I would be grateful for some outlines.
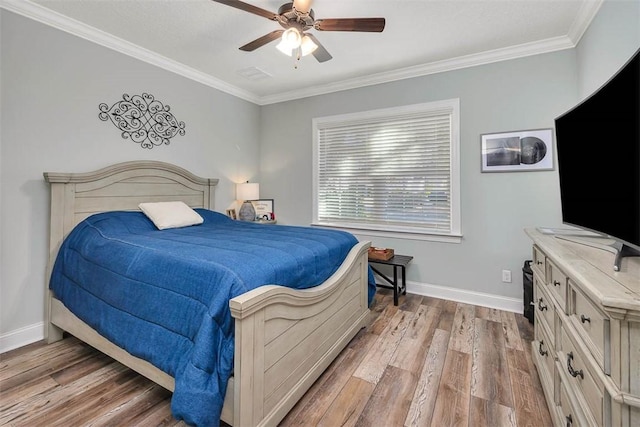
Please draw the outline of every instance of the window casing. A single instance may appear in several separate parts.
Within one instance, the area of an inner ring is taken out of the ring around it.
[[[313,119],[314,149],[314,225],[393,232],[455,236],[461,236],[459,205],[459,99],[428,103]]]

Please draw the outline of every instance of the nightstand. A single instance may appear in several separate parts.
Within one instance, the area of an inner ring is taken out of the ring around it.
[[[396,255],[388,260],[381,260],[369,258],[368,261],[373,271],[380,277],[386,281],[390,285],[378,284],[375,286],[393,289],[394,293],[394,305],[398,306],[398,297],[399,293],[406,294],[406,267],[413,258],[413,256],[400,255]],[[384,265],[388,265],[393,266],[393,279],[388,277],[372,265],[373,263]],[[398,283],[398,269],[400,269],[401,275],[401,284]]]

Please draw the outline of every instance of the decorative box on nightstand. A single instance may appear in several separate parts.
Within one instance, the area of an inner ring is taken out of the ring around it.
[[[370,247],[368,250],[368,260],[381,260],[386,261],[394,257],[394,249],[386,248]]]

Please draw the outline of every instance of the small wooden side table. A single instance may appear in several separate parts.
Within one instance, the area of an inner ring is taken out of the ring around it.
[[[386,281],[390,285],[380,284],[376,284],[377,286],[386,288],[393,289],[394,293],[394,305],[398,306],[398,296],[400,291],[404,295],[406,295],[406,267],[413,258],[413,256],[401,255],[396,254],[388,260],[370,259],[369,257],[368,261],[373,271],[379,276]],[[371,264],[389,265],[393,266],[393,280],[381,272]],[[398,282],[398,269],[401,269],[401,276],[402,280],[400,286]]]

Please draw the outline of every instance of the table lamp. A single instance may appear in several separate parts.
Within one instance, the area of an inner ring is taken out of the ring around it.
[[[250,200],[255,200],[259,199],[259,183],[250,183],[248,182],[236,184],[236,188],[237,200],[244,201],[238,213],[238,219],[244,221],[255,221],[256,212]]]

